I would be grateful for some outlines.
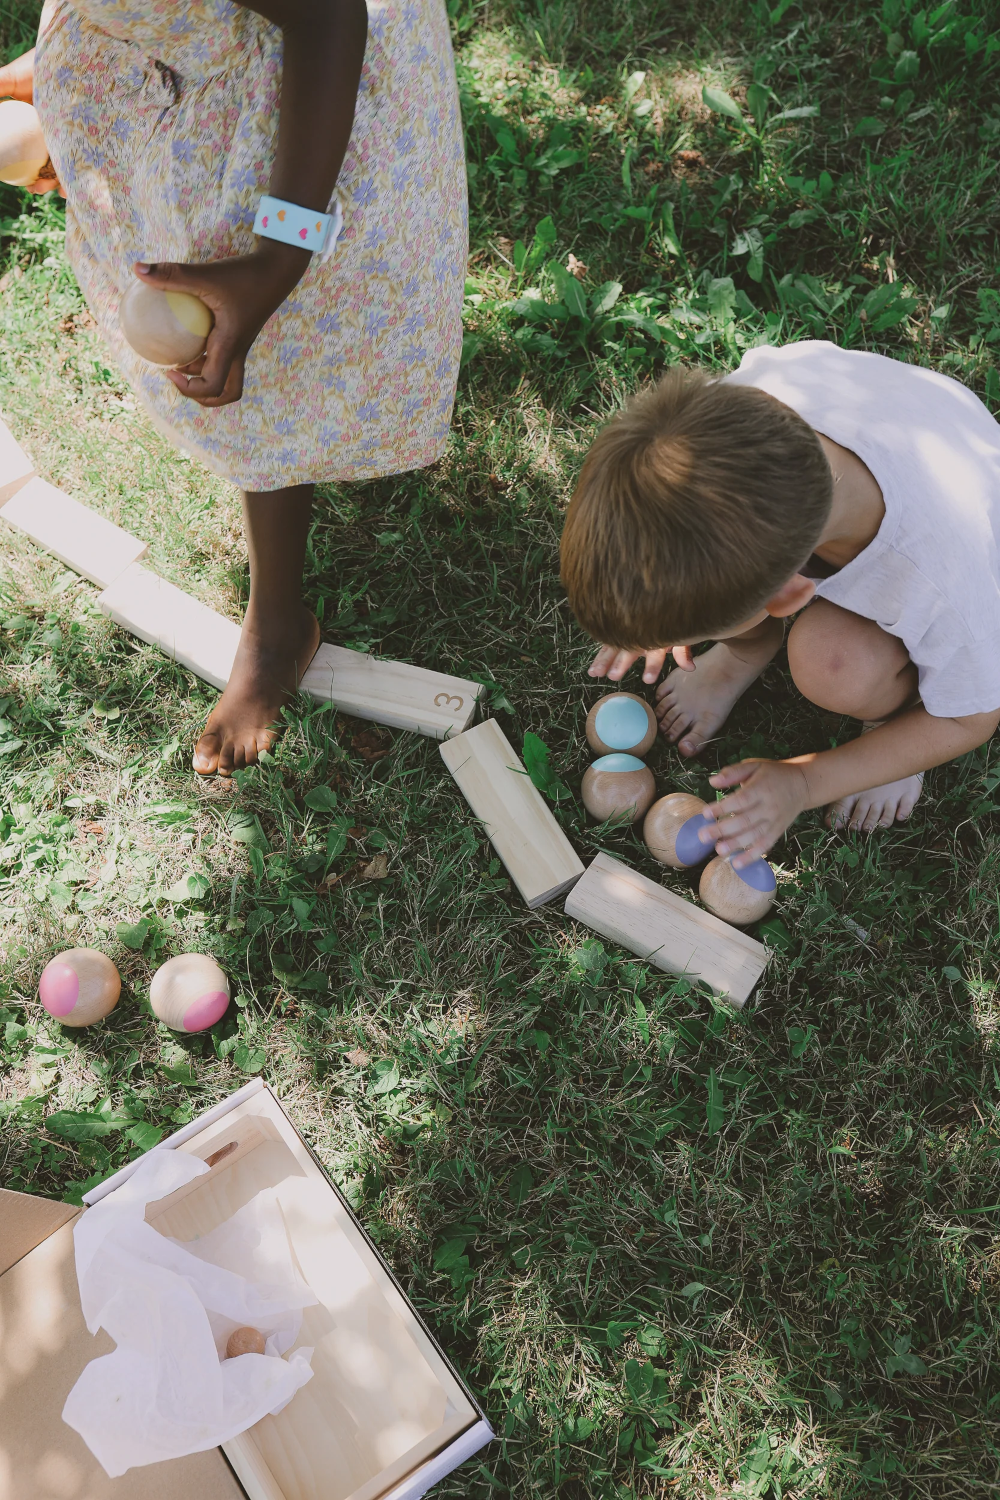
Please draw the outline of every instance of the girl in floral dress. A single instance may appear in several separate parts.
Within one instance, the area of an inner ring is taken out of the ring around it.
[[[427,465],[440,456],[446,439],[457,378],[467,233],[464,161],[455,77],[444,0],[325,0],[263,0],[252,6],[218,0],[46,0],[33,63],[34,100],[67,202],[67,251],[86,298],[122,370],[161,430],[241,489],[252,587],[232,676],[195,749],[195,770],[226,774],[255,760],[319,644],[319,624],[301,602],[301,577],[315,482],[379,477]],[[162,370],[144,363],[123,339],[116,310],[135,275],[155,287],[189,291],[207,303],[216,318],[204,356],[182,370]],[[262,194],[321,216],[339,202],[344,226],[331,251],[315,252],[252,231]],[[31,58],[0,70],[0,94],[31,98]]]

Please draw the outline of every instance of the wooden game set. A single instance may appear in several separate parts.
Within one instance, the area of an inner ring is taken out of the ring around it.
[[[527,905],[532,908],[564,896],[567,915],[660,968],[705,984],[737,1006],[744,1005],[767,963],[767,948],[749,935],[606,854],[599,854],[586,869],[495,719],[472,726],[481,686],[473,681],[323,643],[302,681],[303,691],[351,715],[437,738],[446,764]],[[100,588],[99,607],[119,624],[219,689],[228,681],[239,637],[239,626],[156,574],[141,562],[148,545],[41,478],[7,427],[0,421],[0,518]],[[664,797],[647,812],[655,792],[652,775],[635,754],[621,754],[623,714],[615,715],[609,740],[601,739],[594,709],[588,719],[588,741],[602,754],[584,776],[583,795],[591,815],[601,820],[617,810],[614,787],[625,789],[629,820],[646,813],[645,835],[652,854],[660,859],[649,825],[661,822]],[[714,859],[702,879],[702,899],[713,906],[705,880],[732,880],[731,866]],[[616,693],[614,707],[627,709],[629,697],[652,720],[648,705],[630,695]],[[742,916],[737,905],[734,920],[749,921],[760,910],[751,905]],[[631,747],[644,754],[651,740],[644,732]],[[774,896],[771,875],[764,909]],[[668,864],[698,863],[666,858]]]

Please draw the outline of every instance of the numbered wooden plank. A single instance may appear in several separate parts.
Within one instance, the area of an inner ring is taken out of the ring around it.
[[[597,856],[570,893],[565,904],[566,914],[666,971],[703,982],[742,1008],[767,963],[768,953],[763,944],[602,852]]]
[[[34,466],[27,455],[16,441],[6,424],[0,419],[0,506],[4,505],[35,473]]]
[[[303,678],[301,689],[319,700],[331,702],[345,713],[393,727],[411,730],[439,739],[462,733],[473,720],[481,684],[404,663],[379,658],[331,644],[322,644]]]
[[[102,611],[139,638],[160,648],[165,654],[217,688],[224,688],[230,675],[240,635],[240,626],[197,600],[140,564],[132,564],[99,597],[98,603]]]
[[[148,550],[146,544],[38,476],[29,479],[0,509],[0,519],[27,535],[38,545],[58,558],[69,567],[103,588],[108,586]]]
[[[566,892],[582,875],[584,866],[495,720],[490,720],[440,745],[441,755],[529,908],[534,908]]]

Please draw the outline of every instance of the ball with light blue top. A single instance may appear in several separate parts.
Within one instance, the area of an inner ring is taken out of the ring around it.
[[[586,736],[591,749],[601,756],[623,751],[639,758],[646,755],[656,741],[657,721],[652,710],[643,698],[631,693],[620,691],[602,697],[590,709],[586,723]]]
[[[620,752],[612,752],[601,757],[592,763],[583,776],[581,787],[582,800],[590,816],[598,822],[604,822],[612,818],[619,822],[633,823],[643,817],[655,797],[656,788],[653,774],[637,756]]]

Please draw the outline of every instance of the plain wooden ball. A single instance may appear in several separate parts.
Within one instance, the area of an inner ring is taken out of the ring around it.
[[[634,823],[644,815],[654,798],[656,790],[653,774],[640,760],[630,755],[616,753],[600,758],[587,769],[582,780],[581,793],[586,810],[595,821],[603,822],[610,818]]]
[[[255,1328],[248,1326],[237,1328],[230,1336],[227,1342],[226,1353],[227,1358],[236,1358],[246,1354],[264,1355],[265,1351],[265,1339],[262,1333]]]
[[[586,736],[591,749],[601,756],[616,752],[627,752],[638,757],[644,757],[655,743],[658,725],[654,713],[646,701],[637,695],[626,692],[617,692],[603,696],[591,708],[586,719]]]
[[[711,856],[715,845],[701,842],[698,835],[705,823],[704,814],[706,804],[694,795],[682,793],[671,793],[657,800],[647,813],[642,830],[643,838],[651,855],[659,862],[676,869],[693,867]]]
[[[215,1024],[227,1010],[230,997],[229,983],[224,972],[214,960],[203,954],[180,954],[162,965],[155,974],[150,989],[150,1003],[155,1016],[172,1029],[190,1033],[204,1030]]]
[[[37,112],[31,104],[16,100],[5,100],[0,105],[0,181],[17,186],[28,186],[37,180],[49,157]]]
[[[775,900],[776,882],[773,870],[766,860],[758,859],[737,872],[727,860],[717,856],[705,868],[699,884],[699,896],[706,907],[717,916],[735,925],[745,925],[761,919],[771,908]]]
[[[214,320],[211,311],[200,299],[188,293],[165,291],[134,281],[120,302],[119,317],[121,329],[130,346],[144,359],[159,366],[180,366],[188,364],[204,352],[206,341]]]
[[[43,970],[39,983],[39,998],[45,1010],[63,1025],[74,1027],[85,1027],[104,1019],[117,1005],[121,989],[120,975],[113,962],[101,951],[85,948],[75,948],[59,953]]]

